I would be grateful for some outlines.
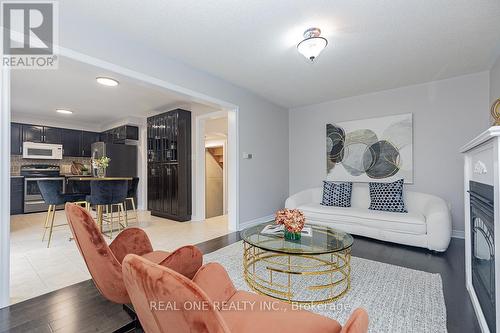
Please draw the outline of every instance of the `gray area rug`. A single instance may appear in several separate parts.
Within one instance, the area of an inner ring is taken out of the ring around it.
[[[308,310],[334,319],[344,324],[353,310],[358,307],[366,308],[370,318],[369,332],[447,332],[446,325],[446,311],[441,278],[439,274],[434,274],[355,257],[351,257],[351,288],[347,294],[338,301],[324,305],[309,306]],[[226,268],[236,288],[240,290],[251,291],[243,277],[242,257],[243,253],[243,242],[238,242],[206,255],[203,262],[218,262]]]

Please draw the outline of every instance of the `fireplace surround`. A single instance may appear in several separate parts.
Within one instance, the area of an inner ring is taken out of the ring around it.
[[[477,297],[490,332],[496,332],[495,313],[495,245],[494,236],[495,232],[494,223],[494,187],[490,185],[476,182],[470,180],[469,190],[470,200],[470,231],[471,237],[470,258],[472,283]]]
[[[461,151],[465,157],[464,179],[465,245],[466,287],[469,293],[482,332],[492,332],[500,333],[498,318],[500,318],[500,277],[498,273],[500,269],[499,262],[496,258],[500,253],[500,243],[498,227],[500,223],[500,126],[494,126],[484,132],[463,147]]]

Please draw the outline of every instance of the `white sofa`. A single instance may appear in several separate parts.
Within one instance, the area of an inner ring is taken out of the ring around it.
[[[286,200],[285,208],[297,208],[304,212],[306,219],[306,223],[325,225],[339,229],[349,233],[391,242],[420,247],[441,252],[445,252],[451,239],[452,226],[450,212],[445,200],[433,195],[405,190],[404,195],[405,202],[408,213],[398,213],[369,210],[370,200],[368,184],[354,184],[350,208],[344,208],[321,205],[323,188],[310,189],[297,193]]]

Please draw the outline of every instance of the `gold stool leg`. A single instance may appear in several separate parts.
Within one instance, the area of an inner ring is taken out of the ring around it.
[[[119,221],[119,230],[120,228],[120,227],[125,228],[128,226],[127,217],[127,211],[126,211],[123,203],[120,203],[118,207],[119,209],[120,214]],[[122,220],[121,216],[123,216],[123,225],[121,224],[121,220]]]
[[[103,220],[103,209],[102,205],[97,205],[96,211],[97,217],[97,223],[100,229],[101,234],[103,231],[103,226],[102,228]]]
[[[132,209],[134,213],[137,224],[138,222],[138,214],[136,209],[135,200],[133,197],[131,199]]]
[[[123,205],[122,203],[122,206],[125,207],[124,212],[124,226],[127,227],[128,227],[128,210],[126,209],[127,203],[128,198],[127,197]]]
[[[46,218],[45,217],[44,231],[42,239],[42,242],[44,242],[45,237],[47,230],[47,229],[49,226],[49,218],[51,213],[51,209],[52,205],[49,205],[48,208]]]
[[[52,215],[50,225],[49,235],[47,247],[48,249],[50,246],[51,240],[53,231],[55,215],[56,211],[56,209],[55,205],[51,205],[52,207]]]
[[[110,220],[109,219],[110,223],[110,236],[109,236],[112,240],[113,236],[113,228],[114,218],[113,211],[113,207],[111,204],[109,207],[111,211]],[[108,206],[106,206],[106,210],[108,210]]]

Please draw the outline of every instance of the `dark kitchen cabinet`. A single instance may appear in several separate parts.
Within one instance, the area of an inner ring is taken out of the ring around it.
[[[84,131],[82,131],[81,142],[81,147],[80,145],[81,152],[81,156],[84,157],[91,157],[91,147],[92,143],[99,142],[100,140],[100,133]]]
[[[44,127],[44,132],[43,141],[44,143],[53,144],[62,144],[62,130],[61,128],[49,127]]]
[[[41,126],[37,125],[27,125],[22,125],[23,141],[54,144],[62,144],[62,129],[58,128]]]
[[[22,127],[23,137],[23,141],[33,142],[37,142],[39,143],[43,142],[44,131],[44,127],[42,126],[32,125],[28,125],[24,124]]]
[[[118,144],[125,143],[126,140],[139,140],[139,128],[136,126],[125,125],[115,128],[111,129],[101,133],[101,141],[108,143],[113,143]]]
[[[152,117],[148,118],[147,125],[148,171],[148,207],[152,215],[163,217],[179,221],[187,221],[191,219],[192,208],[191,195],[191,112],[177,109]]]
[[[19,214],[23,214],[24,204],[24,177],[11,177],[11,181],[10,190],[11,188],[10,197],[10,214],[12,215]]]
[[[22,133],[22,124],[16,123],[11,123],[11,154],[14,155],[22,155],[22,144],[23,140]]]
[[[62,129],[61,132],[62,138],[63,152],[63,156],[80,157],[81,155],[80,143],[81,141],[82,132],[78,130]]]

